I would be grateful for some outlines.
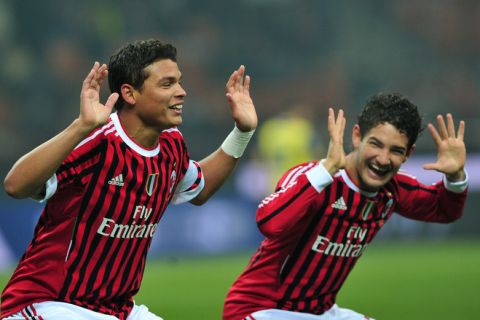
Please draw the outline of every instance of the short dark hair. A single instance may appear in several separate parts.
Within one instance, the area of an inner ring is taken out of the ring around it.
[[[419,135],[424,129],[420,115],[416,106],[400,93],[379,93],[368,99],[361,113],[358,118],[358,123],[362,137],[373,128],[382,123],[388,123],[392,125],[402,133],[406,135],[408,139],[408,151],[414,145]]]
[[[177,56],[177,50],[173,45],[163,43],[155,39],[149,39],[128,43],[111,56],[108,65],[108,79],[110,91],[119,93],[120,96],[115,106],[116,110],[121,110],[124,104],[124,100],[122,99],[120,89],[123,84],[129,84],[138,90],[143,86],[145,80],[149,75],[145,72],[145,68],[158,60],[169,59],[176,62]]]

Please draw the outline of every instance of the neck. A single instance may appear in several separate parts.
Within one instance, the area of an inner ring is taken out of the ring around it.
[[[158,143],[159,136],[161,132],[156,129],[147,126],[137,117],[133,114],[126,110],[122,110],[118,115],[123,128],[129,137],[139,145],[145,148],[150,149],[155,147]]]
[[[357,167],[356,166],[356,155],[357,155],[355,151],[353,151],[346,156],[346,163],[345,170],[352,181],[356,186],[360,188],[360,184]]]

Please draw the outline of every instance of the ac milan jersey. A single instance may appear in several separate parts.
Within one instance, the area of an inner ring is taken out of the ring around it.
[[[5,317],[18,311],[31,303],[45,301],[64,301],[125,320],[133,305],[132,296],[138,292],[144,269],[148,249],[158,223],[171,200],[178,203],[190,200],[202,190],[204,181],[199,165],[191,160],[181,133],[175,128],[163,131],[160,136],[158,145],[152,149],[144,149],[131,140],[123,129],[117,114],[113,113],[106,125],[98,129],[78,145],[62,164],[47,185],[47,197],[51,196],[46,205],[36,226],[33,239],[2,295],[1,316]]]
[[[258,207],[257,216],[257,224],[265,238],[244,272],[239,277],[230,289],[225,302],[223,319],[233,320],[242,319],[255,311],[267,309],[278,309],[315,314],[321,314],[333,306],[337,294],[355,264],[380,229],[394,212],[413,219],[438,222],[451,222],[461,216],[466,196],[466,182],[450,184],[446,181],[427,186],[420,184],[415,178],[400,172],[384,187],[374,194],[360,190],[352,181],[345,170],[340,170],[333,178],[319,162],[310,162],[295,167],[287,172],[278,183],[276,192],[263,200]]]

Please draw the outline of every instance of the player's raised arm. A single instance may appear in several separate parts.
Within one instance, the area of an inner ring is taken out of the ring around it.
[[[336,119],[334,109],[329,107],[328,124],[328,129],[330,140],[328,148],[327,155],[323,162],[324,166],[331,175],[335,174],[338,170],[344,168],[346,163],[346,157],[344,149],[343,142],[344,132],[346,124],[346,120],[344,116],[344,111],[341,109],[339,110]]]
[[[109,115],[118,97],[117,93],[111,94],[104,106],[99,101],[99,96],[100,86],[107,74],[107,68],[105,64],[101,66],[96,62],[85,79],[82,86],[80,97],[80,112],[79,117],[72,122],[66,129],[54,137],[23,156],[16,162],[5,178],[4,185],[6,192],[11,196],[15,198],[40,197],[44,191],[45,183],[53,174],[67,156],[75,147],[80,142],[94,129],[107,121]]]
[[[250,76],[245,74],[245,67],[242,65],[232,73],[226,85],[226,94],[236,126],[240,131],[245,132],[251,131],[256,129],[258,122],[256,111],[250,95]]]
[[[191,203],[198,205],[203,204],[210,196],[214,194],[232,172],[236,163],[243,153],[257,126],[258,122],[256,111],[250,95],[250,76],[245,75],[245,67],[242,65],[232,73],[227,82],[226,87],[226,97],[231,110],[232,116],[235,122],[235,126],[233,130],[227,137],[220,148],[204,159],[199,162],[205,179],[205,186],[202,191]]]
[[[460,121],[457,133],[456,133],[453,117],[449,112],[446,116],[447,120],[446,124],[442,115],[437,115],[438,130],[433,124],[429,123],[428,128],[437,147],[437,161],[434,163],[428,163],[424,165],[424,169],[429,170],[436,170],[445,174],[448,180],[453,182],[465,180],[466,175],[464,169],[466,158],[466,148],[464,142],[465,121]]]

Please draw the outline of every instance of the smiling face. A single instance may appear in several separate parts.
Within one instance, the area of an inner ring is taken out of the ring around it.
[[[347,170],[350,176],[360,189],[371,192],[375,192],[389,182],[398,171],[400,167],[407,159],[413,149],[408,150],[408,137],[391,124],[387,123],[381,123],[371,129],[362,137],[358,124],[353,129],[352,138],[354,150],[350,156],[351,158],[347,166]]]
[[[130,87],[131,93],[134,99],[134,108],[137,115],[146,127],[153,127],[162,130],[167,129],[173,126],[179,126],[182,122],[182,111],[184,99],[186,93],[180,83],[181,73],[176,62],[169,59],[158,60],[147,66],[144,70],[147,76],[142,86],[138,90]]]

